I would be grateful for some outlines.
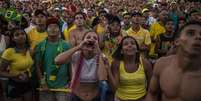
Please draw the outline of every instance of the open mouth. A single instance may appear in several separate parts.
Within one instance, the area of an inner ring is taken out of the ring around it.
[[[87,46],[86,44],[87,48],[94,48],[94,44],[87,44]]]
[[[193,48],[200,49],[201,49],[201,44],[193,44]]]
[[[93,46],[86,45],[86,48],[85,49],[89,51],[92,51],[96,48]]]
[[[201,47],[201,43],[200,45],[201,42],[197,42],[193,44],[193,46],[200,47]]]

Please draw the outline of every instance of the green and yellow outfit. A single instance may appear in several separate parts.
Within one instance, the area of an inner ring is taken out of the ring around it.
[[[52,43],[50,42],[46,39],[37,45],[36,49],[35,60],[36,63],[40,63],[42,64],[42,68],[41,69],[45,77],[45,81],[47,84],[49,88],[53,88],[55,89],[59,88],[63,88],[69,83],[70,79],[70,63],[68,63],[61,65],[56,65],[54,62],[55,57],[60,53],[69,49],[71,49],[70,48],[69,44],[65,42],[65,41],[61,39],[57,42],[56,43]]]
[[[121,41],[123,37],[124,36],[120,34],[120,35],[116,37],[112,37],[108,35],[105,35],[103,38],[104,46],[103,53],[105,54],[109,61],[109,63],[111,63],[113,59],[112,58],[113,53],[114,53]]]
[[[8,21],[15,21],[20,22],[22,17],[22,14],[18,13],[15,8],[6,8],[8,9],[4,8],[0,8],[0,15],[5,17]]]

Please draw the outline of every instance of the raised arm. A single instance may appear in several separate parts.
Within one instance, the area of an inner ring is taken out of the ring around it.
[[[71,56],[77,51],[81,49],[86,42],[88,42],[88,40],[85,40],[83,41],[78,45],[73,48],[69,49],[69,50],[62,53],[58,55],[55,59],[55,63],[59,65],[69,62],[71,60]]]

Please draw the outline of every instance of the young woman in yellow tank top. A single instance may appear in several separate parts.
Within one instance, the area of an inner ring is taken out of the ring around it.
[[[142,101],[144,98],[147,92],[147,86],[149,83],[151,76],[152,72],[152,68],[149,62],[144,58],[140,57],[139,48],[139,47],[136,40],[133,37],[127,36],[123,38],[119,46],[113,55],[114,60],[113,61],[111,67],[108,71],[109,71],[109,79],[112,88],[115,94],[115,101]]]

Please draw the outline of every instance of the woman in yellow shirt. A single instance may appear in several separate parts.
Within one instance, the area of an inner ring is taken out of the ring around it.
[[[142,101],[144,98],[146,94],[147,90],[147,86],[149,83],[151,77],[152,71],[152,69],[150,63],[145,59],[140,57],[139,48],[139,47],[136,40],[132,37],[131,36],[127,36],[123,38],[119,46],[113,55],[114,60],[113,61],[111,67],[108,71],[109,71],[109,79],[112,88],[115,93],[115,101]]]
[[[15,29],[11,35],[11,38],[12,40],[10,48],[6,49],[3,53],[1,57],[2,59],[2,61],[0,65],[0,76],[8,78],[8,82],[6,91],[7,93],[7,97],[12,101],[31,101],[32,99],[30,78],[31,76],[30,68],[31,69],[33,62],[29,50],[28,51],[29,47],[27,36],[24,30],[20,29]]]

